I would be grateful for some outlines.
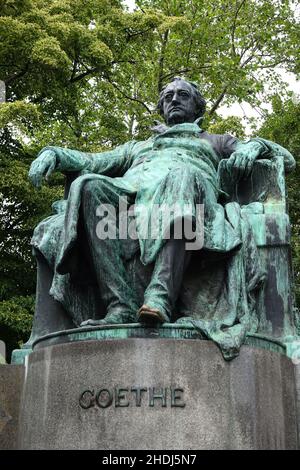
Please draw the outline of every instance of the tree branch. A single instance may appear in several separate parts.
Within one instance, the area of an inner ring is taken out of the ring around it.
[[[183,68],[185,69],[176,70],[168,73],[163,76],[162,79],[163,82],[170,79],[176,75],[179,75],[190,71],[192,69],[190,68]]]
[[[225,85],[221,93],[217,99],[214,103],[212,107],[208,113],[211,117],[213,114],[219,106],[222,101],[224,98],[226,94],[228,87],[228,85]]]
[[[190,34],[190,41],[187,54],[186,63],[186,68],[188,68],[190,60],[191,52],[193,44],[193,31],[194,33],[196,23],[195,22],[196,15],[198,11],[198,9],[196,5],[193,11],[192,22],[192,28]]]
[[[4,81],[6,85],[10,85],[11,83],[19,78],[20,78],[26,74],[29,68],[29,64],[27,64],[25,68],[19,72],[10,76],[5,80]]]
[[[100,67],[95,67],[91,69],[88,69],[86,66],[86,71],[76,76],[73,76],[73,72],[69,81],[70,83],[74,83],[90,75],[95,75],[93,74],[98,73],[103,72],[103,69]],[[118,61],[112,61],[110,64],[110,66],[116,65],[120,63],[125,63],[136,64],[136,61],[134,60],[122,60]],[[79,63],[78,61],[77,66]],[[84,66],[83,64],[80,65]],[[74,72],[74,67],[73,70]]]
[[[76,57],[75,57],[73,65],[73,68],[70,80],[71,83],[72,81],[75,77],[77,69],[78,62],[78,58]]]
[[[231,30],[231,43],[233,55],[236,56],[235,41],[235,33],[237,24],[237,20],[239,13],[243,6],[246,2],[246,0],[242,0],[235,12],[234,19],[233,17],[233,22]]]
[[[260,69],[273,68],[278,66],[279,65],[286,63],[285,59],[280,61],[269,64],[263,65],[258,65],[257,68]]]
[[[101,68],[99,67],[94,67],[96,68],[86,70],[86,71],[78,75],[73,77],[73,78],[71,77],[69,81],[70,83],[74,83],[81,80],[86,77],[90,75],[92,75],[96,73],[97,72],[101,72]]]
[[[125,27],[125,31],[127,34],[127,39],[128,41],[132,39],[132,38],[137,36],[142,35],[150,31],[153,31],[153,27],[150,27],[145,30],[133,32],[132,33],[127,29]]]
[[[257,49],[257,47],[253,49],[251,55],[246,59],[245,60],[243,63],[241,63],[240,67],[243,68],[254,58],[254,54]]]
[[[163,85],[163,79],[164,63],[164,59],[167,43],[168,42],[169,30],[166,30],[164,33],[162,40],[162,45],[161,50],[158,67],[159,72],[158,75],[158,92],[160,93],[162,89]]]
[[[142,101],[139,99],[128,95],[121,90],[118,85],[111,80],[109,76],[106,75],[106,78],[113,87],[125,98],[131,101],[136,102],[142,105],[150,115],[152,112],[148,106]]]

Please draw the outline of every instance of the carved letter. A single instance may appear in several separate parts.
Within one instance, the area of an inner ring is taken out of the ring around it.
[[[167,405],[166,401],[167,395],[167,389],[161,388],[159,392],[155,392],[155,387],[151,387],[153,388],[149,388],[149,406],[152,407],[154,406],[154,400],[161,400],[161,405],[162,407],[166,407]]]
[[[141,402],[142,394],[143,392],[147,392],[147,388],[133,387],[131,388],[131,392],[135,392],[136,398],[136,406],[139,407],[141,406]]]
[[[101,389],[98,393],[96,397],[96,401],[99,407],[101,408],[105,408],[109,407],[112,403],[113,401],[113,397],[111,393],[108,389]],[[101,400],[101,395],[104,395],[104,401],[102,398]],[[106,399],[105,397],[106,394]]]
[[[126,397],[125,393],[129,391],[128,390],[127,388],[119,388],[115,387],[115,407],[128,407],[130,402],[126,401],[122,403],[121,404],[121,400],[125,399]]]
[[[79,401],[79,405],[84,409],[88,409],[95,405],[95,399],[94,390],[85,390],[80,396]]]
[[[185,407],[185,403],[181,403],[178,401],[182,399],[181,393],[182,393],[185,391],[181,388],[175,388],[171,387],[171,407],[181,407],[181,408]]]

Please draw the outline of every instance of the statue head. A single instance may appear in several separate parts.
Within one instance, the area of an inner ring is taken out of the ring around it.
[[[179,77],[175,77],[170,83],[163,88],[160,94],[158,105],[157,107],[161,115],[163,115],[166,123],[169,125],[179,124],[185,122],[193,122],[198,118],[204,115],[206,106],[206,102],[200,92],[197,85],[193,82],[187,81]]]

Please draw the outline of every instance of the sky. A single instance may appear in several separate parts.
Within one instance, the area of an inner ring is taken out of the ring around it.
[[[130,10],[133,10],[135,5],[135,0],[123,0],[126,5],[127,3],[127,7],[128,6]]]
[[[252,106],[245,102],[241,103],[242,104],[236,103],[229,106],[220,106],[218,110],[219,114],[224,117],[229,116],[237,116],[241,118],[245,127],[247,132],[250,132],[250,128],[248,123],[247,118],[253,117],[259,120],[261,119],[261,113],[252,107]],[[291,73],[287,73],[283,68],[277,68],[277,71],[288,85],[289,89],[300,99],[300,81],[297,81],[295,75]],[[135,6],[135,0],[123,0],[128,7],[131,12]],[[265,109],[271,112],[271,105],[265,102]],[[300,14],[300,6],[299,8],[299,16]]]

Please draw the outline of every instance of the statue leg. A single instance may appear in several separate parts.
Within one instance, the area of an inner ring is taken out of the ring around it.
[[[139,321],[157,321],[162,323],[170,321],[171,315],[174,311],[175,304],[179,294],[182,282],[184,272],[189,262],[192,253],[186,250],[186,241],[184,237],[186,225],[185,221],[189,222],[188,226],[191,226],[190,222],[196,217],[196,204],[204,204],[205,198],[209,196],[210,187],[199,174],[199,170],[183,165],[179,165],[178,167],[171,169],[156,190],[155,195],[155,201],[163,206],[155,212],[155,206],[151,215],[154,216],[150,223],[156,223],[156,227],[160,227],[161,220],[164,221],[164,208],[167,204],[170,210],[179,206],[183,212],[173,221],[176,226],[171,223],[170,230],[173,226],[173,233],[170,240],[163,244],[156,258],[152,278],[145,292],[144,299],[144,304],[139,311],[138,315]],[[163,240],[164,234],[164,230],[168,228],[166,224],[160,233],[161,240]],[[178,224],[182,224],[181,230],[175,230]],[[181,235],[181,240],[175,237],[176,232]],[[166,223],[170,224],[170,219],[166,219]]]
[[[144,304],[139,311],[138,317],[139,321],[146,322],[158,321],[162,322],[169,322],[182,285],[183,275],[190,261],[191,256],[191,252],[185,250],[186,239],[170,239],[162,248],[156,260],[151,280],[144,294]]]
[[[82,197],[82,212],[87,240],[90,250],[93,264],[102,299],[107,311],[106,317],[101,320],[88,320],[81,325],[91,324],[131,323],[136,321],[136,314],[138,307],[134,291],[131,285],[122,255],[122,240],[118,239],[118,230],[116,230],[116,237],[103,238],[98,235],[96,231],[97,225],[101,219],[96,214],[96,209],[102,205],[110,205],[112,212],[117,212],[120,197],[126,197],[129,203],[133,202],[135,194],[130,191],[111,183],[110,179],[104,177],[103,179],[89,182],[84,186]]]

